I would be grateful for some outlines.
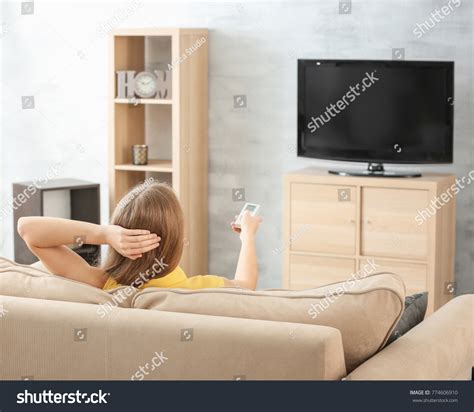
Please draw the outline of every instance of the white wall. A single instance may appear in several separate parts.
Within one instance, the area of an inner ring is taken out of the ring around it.
[[[129,27],[171,26],[190,27],[206,27],[210,29],[210,107],[209,115],[210,161],[210,273],[233,274],[239,243],[227,226],[242,204],[232,200],[232,188],[245,188],[247,200],[261,203],[265,219],[258,242],[262,274],[259,287],[279,287],[281,283],[281,255],[274,250],[282,247],[281,238],[282,175],[286,171],[311,164],[327,167],[328,163],[298,159],[295,154],[296,122],[296,58],[348,58],[391,59],[393,47],[405,47],[406,59],[443,59],[456,61],[455,164],[450,166],[421,169],[452,172],[462,176],[473,168],[472,85],[472,2],[464,0],[459,8],[419,40],[413,33],[415,24],[426,19],[433,10],[448,2],[433,0],[353,0],[351,15],[339,15],[337,0],[254,3],[143,2],[93,3],[36,1],[34,15],[20,15],[20,2],[5,4],[2,20],[7,23],[8,32],[0,41],[2,56],[2,157],[2,196],[11,196],[11,182],[44,176],[54,161],[62,161],[61,177],[74,177],[100,182],[102,189],[102,221],[107,221],[107,87],[108,51],[104,28],[112,26]],[[473,186],[458,195],[457,278],[459,292],[474,292],[472,271],[474,219],[472,214]],[[12,224],[10,215],[4,222],[2,254],[12,258]],[[246,95],[248,108],[234,109],[233,95]],[[21,95],[35,97],[35,109],[21,109]]]

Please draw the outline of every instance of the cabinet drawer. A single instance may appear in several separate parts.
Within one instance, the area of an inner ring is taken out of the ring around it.
[[[375,267],[374,273],[381,272],[392,272],[402,277],[406,287],[406,295],[427,291],[427,266],[424,264],[417,264],[398,262],[388,261],[380,259],[374,259]],[[365,259],[360,261],[359,270],[365,263]]]
[[[356,191],[354,187],[330,185],[292,183],[291,187],[290,214],[290,250],[296,251],[307,252],[337,254],[355,254],[356,226]]]
[[[378,256],[425,260],[428,255],[428,223],[418,225],[414,219],[418,212],[428,206],[428,191],[424,190],[369,188],[363,187],[362,193],[361,255]]]
[[[354,273],[355,267],[355,260],[338,258],[319,257],[304,255],[298,255],[292,254],[290,257],[289,289],[308,289],[346,280]]]

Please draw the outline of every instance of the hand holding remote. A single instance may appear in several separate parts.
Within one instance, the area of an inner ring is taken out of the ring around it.
[[[244,240],[253,237],[257,231],[262,220],[261,216],[253,216],[249,211],[245,211],[242,216],[240,220],[240,228],[235,221],[231,223],[232,230],[236,233],[239,233],[241,240]],[[236,221],[238,218],[238,216],[235,216]]]

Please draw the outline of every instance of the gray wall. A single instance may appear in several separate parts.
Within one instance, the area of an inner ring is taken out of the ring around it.
[[[473,107],[472,2],[465,0],[452,13],[419,39],[413,32],[415,26],[429,18],[434,9],[448,3],[447,1],[416,0],[387,1],[377,0],[353,1],[351,14],[339,14],[338,0],[301,2],[230,3],[224,4],[191,2],[169,3],[134,2],[93,4],[37,2],[34,15],[20,15],[20,4],[6,3],[3,7],[3,21],[7,30],[0,40],[2,59],[2,195],[11,196],[11,181],[44,176],[54,161],[62,161],[60,175],[94,180],[102,183],[103,221],[107,221],[107,42],[103,33],[110,27],[174,26],[210,28],[210,102],[209,121],[210,190],[209,195],[210,273],[233,274],[240,241],[229,231],[229,223],[243,203],[232,199],[232,189],[244,188],[246,200],[261,203],[265,220],[257,240],[262,271],[259,288],[281,287],[281,247],[282,175],[289,170],[311,165],[329,167],[329,163],[297,159],[295,152],[296,118],[296,58],[349,58],[392,59],[392,48],[405,48],[405,59],[455,60],[456,67],[455,163],[450,166],[421,168],[425,171],[439,171],[465,175],[473,168]],[[474,292],[473,268],[473,185],[458,194],[456,273],[458,293]],[[12,224],[8,216],[3,227],[2,255],[12,256]],[[35,96],[35,109],[26,110],[21,108],[21,96]],[[234,96],[245,95],[247,107],[234,108]]]

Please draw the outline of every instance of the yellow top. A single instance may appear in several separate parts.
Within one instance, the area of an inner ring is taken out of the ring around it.
[[[212,275],[201,275],[188,278],[184,271],[178,266],[174,270],[164,277],[153,279],[146,282],[139,278],[136,280],[136,286],[140,289],[144,289],[149,287],[170,288],[194,289],[215,288],[224,287],[224,278]],[[103,288],[104,290],[111,289],[121,286],[113,278],[109,277]]]

